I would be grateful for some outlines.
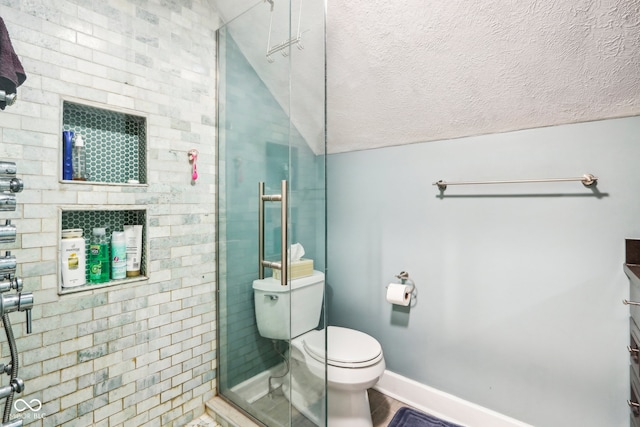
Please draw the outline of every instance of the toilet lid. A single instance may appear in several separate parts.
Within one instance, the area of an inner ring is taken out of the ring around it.
[[[374,338],[362,332],[346,328],[334,326],[327,327],[327,363],[330,365],[344,367],[362,367],[371,365],[379,361],[382,357],[382,348],[378,341]],[[317,360],[324,363],[325,357],[325,353],[324,330],[306,334],[304,340],[304,347],[308,354]]]

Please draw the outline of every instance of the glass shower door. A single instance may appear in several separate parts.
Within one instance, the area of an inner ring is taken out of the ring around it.
[[[291,325],[299,325],[301,313],[294,304],[284,304],[289,298],[279,298],[278,316],[284,316],[287,332],[282,338],[274,339],[261,336],[257,326],[253,284],[259,277],[259,216],[262,204],[264,217],[264,260],[282,263],[283,243],[285,254],[292,244],[304,248],[304,259],[313,260],[314,270],[324,272],[326,259],[324,71],[324,1],[277,1],[257,4],[218,30],[218,240],[218,393],[266,426],[326,426],[326,368],[310,370],[303,355],[296,350],[300,340],[291,333]],[[297,282],[289,277],[284,286],[270,276],[279,276],[280,271],[265,268],[264,279],[276,282],[282,295],[290,295]],[[259,188],[262,181],[265,195],[279,195],[286,200],[286,221],[282,222],[281,201],[260,201]],[[317,328],[319,334],[325,333],[323,300]],[[288,186],[283,193],[282,181]],[[285,261],[292,261],[290,252]],[[283,242],[283,230],[288,238]]]

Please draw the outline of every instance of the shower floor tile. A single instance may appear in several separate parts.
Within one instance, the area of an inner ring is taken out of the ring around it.
[[[291,408],[291,424],[289,424],[289,402],[284,395],[279,395],[276,393],[271,396],[267,395],[255,401],[252,406],[268,417],[267,425],[271,427],[283,426],[308,427],[318,427],[294,408]]]

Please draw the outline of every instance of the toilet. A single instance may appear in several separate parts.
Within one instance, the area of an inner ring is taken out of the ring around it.
[[[327,380],[328,427],[372,427],[367,389],[375,385],[385,370],[385,363],[381,346],[376,339],[360,331],[331,325],[325,330],[317,330],[321,315],[324,292],[324,273],[315,270],[311,276],[291,280],[290,285],[282,286],[279,281],[272,278],[261,279],[253,282],[256,319],[259,332],[265,338],[290,341],[290,383],[283,384],[285,395],[291,398],[292,405],[315,423],[320,425],[323,397],[325,371]]]

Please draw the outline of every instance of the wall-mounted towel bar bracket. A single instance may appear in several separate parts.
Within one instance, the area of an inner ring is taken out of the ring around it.
[[[432,185],[437,185],[439,190],[442,192],[446,190],[448,185],[466,185],[489,184],[500,184],[523,183],[532,183],[557,182],[580,181],[586,187],[597,186],[598,178],[591,174],[586,174],[581,177],[563,178],[535,179],[513,180],[504,180],[482,181],[471,181],[447,182],[442,180],[432,183]]]

